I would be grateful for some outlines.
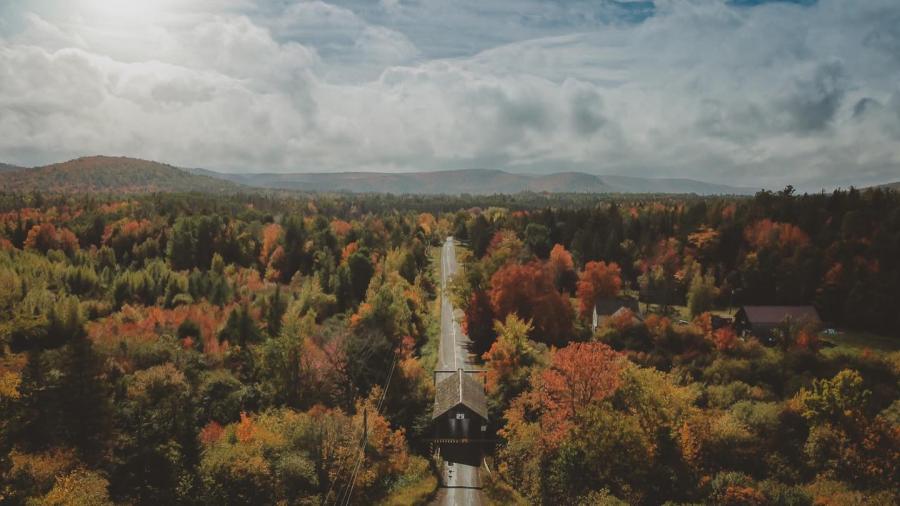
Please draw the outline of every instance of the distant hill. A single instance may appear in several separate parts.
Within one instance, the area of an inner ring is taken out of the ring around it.
[[[900,191],[900,181],[897,182],[881,185],[881,187],[888,188],[898,191]]]
[[[230,193],[251,188],[296,190],[311,192],[335,192],[413,194],[471,194],[476,195],[531,192],[566,193],[656,193],[708,195],[723,194],[741,195],[755,193],[752,189],[713,184],[687,179],[659,179],[624,176],[601,176],[578,172],[565,172],[543,175],[519,174],[499,170],[481,169],[400,173],[353,172],[329,173],[263,173],[228,174],[202,169],[184,169],[156,162],[123,157],[92,156],[30,169],[5,165],[0,166],[0,188],[8,191],[89,192],[109,192],[128,193],[197,191],[209,193]]]
[[[131,158],[119,157],[93,156],[30,169],[0,171],[0,188],[7,191],[20,191],[24,192],[37,190],[50,192],[71,193],[108,192],[127,193],[193,191],[209,193],[229,193],[238,191],[242,188],[236,183],[222,179],[194,173],[165,164]]]
[[[0,163],[0,172],[12,171],[17,170],[21,170],[24,168],[19,166],[4,163]]]
[[[403,194],[493,194],[526,192],[585,193],[662,193],[712,195],[717,194],[751,194],[756,191],[752,189],[706,183],[688,179],[659,179],[622,176],[600,176],[578,172],[565,172],[546,175],[515,174],[499,170],[476,169],[428,172],[394,173],[355,172],[327,173],[303,173],[283,174],[273,173],[251,174],[226,174],[198,169],[193,169],[194,173],[224,178],[244,185],[262,188],[290,189],[308,191],[344,191],[360,193],[369,192]]]

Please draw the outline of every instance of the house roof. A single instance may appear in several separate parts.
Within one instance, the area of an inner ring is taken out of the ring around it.
[[[612,315],[622,308],[627,308],[636,314],[639,308],[636,300],[629,297],[604,297],[597,300],[595,304],[595,310],[598,316],[602,317]]]
[[[776,325],[782,323],[785,319],[789,317],[794,321],[807,320],[814,322],[820,322],[819,316],[816,310],[813,306],[808,305],[806,306],[743,306],[742,308],[748,321],[752,324],[769,324]]]
[[[484,419],[488,419],[487,401],[482,384],[471,376],[466,374],[460,369],[457,373],[439,382],[436,386],[435,403],[433,415],[434,420],[453,408],[461,404],[467,407]]]
[[[623,318],[626,312],[631,314],[632,322],[635,323],[639,323],[643,321],[639,314],[633,310],[627,307],[621,307],[610,316],[610,318],[617,319]]]

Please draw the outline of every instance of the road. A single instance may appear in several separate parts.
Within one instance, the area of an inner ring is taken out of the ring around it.
[[[455,252],[455,244],[452,238],[448,238],[443,245],[441,259],[442,263],[441,278],[441,338],[439,354],[439,370],[455,371],[460,368],[466,369],[474,368],[474,356],[469,353],[469,339],[463,332],[459,324],[459,316],[454,309],[448,293],[450,280],[457,271],[457,264]],[[447,376],[438,374],[437,382]]]
[[[443,460],[441,486],[436,497],[434,505],[484,505],[481,487],[480,469],[482,464],[481,448],[474,444],[462,445],[442,445],[441,456]],[[438,370],[476,369],[474,357],[468,350],[469,340],[459,325],[459,314],[453,307],[448,292],[448,283],[457,270],[454,240],[448,237],[443,246],[441,258],[442,263],[441,276],[441,335]],[[439,381],[447,375],[438,373],[435,381]]]

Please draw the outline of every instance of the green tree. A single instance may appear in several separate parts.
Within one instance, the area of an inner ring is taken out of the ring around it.
[[[468,229],[468,235],[473,252],[476,258],[482,258],[485,254],[493,236],[493,231],[491,226],[483,214],[478,214],[470,223]]]
[[[715,276],[711,272],[705,275],[698,274],[694,275],[691,281],[687,297],[688,307],[692,317],[695,317],[713,308],[714,303],[718,293],[715,283]]]
[[[96,472],[83,469],[78,469],[63,476],[58,477],[52,489],[44,496],[33,503],[40,506],[113,506],[113,502],[109,496],[108,489],[109,483],[103,476]]]
[[[267,331],[270,336],[274,336],[279,333],[282,325],[282,319],[287,308],[287,301],[284,300],[281,291],[281,287],[277,286],[274,294],[267,298],[265,318]]]
[[[350,295],[354,305],[365,298],[367,288],[374,272],[374,268],[369,257],[368,251],[363,250],[359,250],[350,255],[346,262],[349,269]]]
[[[83,333],[71,341],[66,350],[64,366],[65,380],[62,387],[61,398],[63,402],[64,418],[71,445],[79,449],[84,460],[94,463],[100,457],[106,443],[106,432],[111,425],[111,407],[109,403],[108,389],[103,368],[103,358],[95,351],[89,338]]]
[[[531,323],[522,320],[514,313],[507,315],[505,321],[495,321],[495,330],[497,337],[490,349],[483,356],[486,367],[486,387],[496,410],[501,412],[508,406],[510,401],[524,391],[527,386],[532,369],[539,362],[539,353],[532,341],[527,338],[533,329]]]
[[[863,387],[863,377],[855,370],[846,369],[841,371],[831,379],[816,380],[813,384],[811,389],[802,389],[799,395],[802,407],[802,414],[806,419],[816,423],[828,422],[836,423],[862,414],[871,392]]]
[[[524,242],[537,257],[544,259],[548,257],[552,244],[550,240],[550,233],[548,228],[543,225],[535,223],[530,223],[525,227]]]
[[[577,497],[593,491],[607,489],[617,496],[628,498],[631,503],[642,502],[640,492],[651,477],[651,472],[654,461],[653,441],[643,432],[637,418],[613,411],[606,406],[598,405],[586,410],[580,417],[578,423],[572,433],[552,455],[548,468],[548,476],[543,493],[544,502],[552,502],[554,498]]]
[[[191,218],[185,217],[179,217],[172,228],[171,237],[168,244],[168,257],[173,269],[178,270],[187,270],[197,266],[196,251],[198,238]]]
[[[315,328],[315,313],[302,313],[296,310],[299,304],[295,302],[291,306],[285,318],[284,324],[276,336],[265,341],[260,347],[259,352],[261,356],[259,373],[263,394],[272,400],[273,404],[289,406],[295,408],[308,407],[318,401],[327,401],[326,397],[319,386],[314,383],[314,376],[310,370],[309,357],[304,356],[305,341],[310,338]]]
[[[229,314],[226,324],[220,332],[218,338],[220,342],[226,341],[238,345],[242,348],[246,347],[248,343],[257,342],[261,340],[261,335],[260,330],[253,318],[248,305],[245,303],[234,308]]]
[[[198,456],[194,433],[193,408],[190,397],[190,388],[183,373],[170,362],[136,372],[125,380],[125,394],[119,410],[117,423],[119,427],[115,448],[115,466],[112,483],[113,494],[117,499],[146,504],[175,504],[189,498],[179,496],[190,492],[183,487],[190,482],[190,468]]]

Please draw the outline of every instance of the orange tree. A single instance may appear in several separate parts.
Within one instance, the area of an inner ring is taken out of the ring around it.
[[[503,319],[513,312],[523,319],[532,321],[533,327],[530,337],[537,341],[549,343],[565,343],[572,335],[572,309],[567,299],[556,288],[549,274],[542,264],[534,262],[523,265],[511,263],[498,270],[491,278],[491,289],[490,293],[491,305],[496,319]]]
[[[618,296],[622,284],[620,267],[617,263],[595,262],[587,262],[579,278],[577,285],[577,296],[579,300],[579,313],[582,318],[590,317],[594,305],[600,298]]]

